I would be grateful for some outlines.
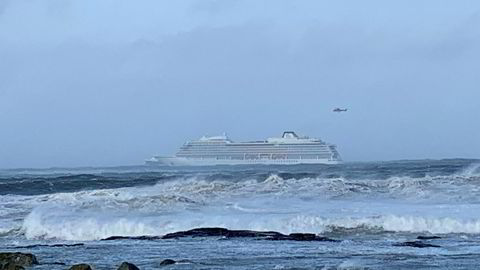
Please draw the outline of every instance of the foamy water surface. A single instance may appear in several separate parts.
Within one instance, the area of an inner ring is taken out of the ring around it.
[[[184,169],[138,167],[40,170],[12,170],[0,172],[0,250],[15,250],[20,246],[57,243],[86,243],[81,247],[50,248],[39,247],[28,250],[47,260],[68,263],[87,260],[99,269],[110,269],[119,260],[129,259],[146,269],[156,269],[161,258],[171,257],[191,262],[174,266],[180,268],[226,268],[249,269],[302,267],[316,269],[381,269],[386,263],[392,268],[400,269],[414,265],[421,268],[469,268],[476,265],[480,252],[480,162],[473,160],[443,160],[439,161],[412,161],[369,163],[350,163],[335,166],[239,167]],[[177,240],[105,242],[99,240],[112,236],[157,236],[198,227],[222,227],[233,229],[266,230],[284,233],[309,232],[336,238],[341,243],[277,242],[255,240],[183,239]],[[436,235],[443,238],[434,241],[441,248],[426,248],[398,247],[393,244],[414,239],[419,235]],[[41,265],[36,268],[55,269],[55,265]],[[129,252],[119,252],[120,246]]]

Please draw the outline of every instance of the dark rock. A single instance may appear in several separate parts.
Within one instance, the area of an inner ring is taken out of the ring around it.
[[[92,270],[92,269],[89,264],[85,264],[81,263],[83,264],[77,264],[70,267],[69,270]]]
[[[0,269],[3,270],[24,270],[25,268],[23,266],[17,265],[13,263],[10,262],[3,265],[0,263]]]
[[[84,244],[82,243],[77,243],[73,244],[58,244],[48,245],[50,246],[46,245],[49,247],[71,247],[84,246]]]
[[[437,239],[441,239],[441,237],[437,236],[418,236],[417,239],[420,240],[428,240]]]
[[[291,240],[302,241],[314,241],[316,239],[316,235],[311,233],[291,233],[293,234],[289,234],[289,238],[293,239]]]
[[[0,265],[6,265],[10,263],[14,265],[21,266],[31,266],[35,264],[39,264],[36,258],[33,254],[27,253],[21,253],[17,252],[13,253],[9,252],[4,252],[6,253],[0,253]]]
[[[162,266],[171,265],[176,263],[176,261],[171,259],[167,259],[163,260],[161,263],[160,261],[160,266]]]
[[[139,268],[135,265],[127,262],[123,262],[119,267],[118,270],[139,270]]]
[[[440,247],[439,245],[435,245],[427,243],[420,241],[409,241],[405,242],[394,244],[394,246],[405,246],[421,248],[434,247]]]
[[[318,236],[314,234],[310,233],[291,233],[293,234],[289,234],[285,239],[281,239],[279,240],[284,240],[303,241],[318,241],[335,242],[339,242],[339,240],[332,239],[327,237]]]
[[[186,231],[181,231],[167,234],[162,237],[162,239],[168,239],[184,237],[205,237],[220,236],[224,236],[226,237],[229,231],[228,229],[222,228],[196,228],[198,229],[194,229]]]
[[[164,235],[161,239],[170,239],[186,237],[215,237],[238,238],[280,238],[284,236],[283,234],[277,232],[269,231],[261,231],[239,230],[230,230],[223,228],[217,228],[198,228],[186,231],[181,231]]]
[[[213,227],[211,228],[197,228],[190,230],[171,233],[161,236],[140,236],[136,237],[124,236],[112,236],[101,240],[103,241],[122,240],[149,240],[170,239],[174,239],[186,237],[212,237],[235,238],[254,238],[264,240],[280,240],[303,241],[315,241],[338,242],[340,241],[326,237],[318,236],[311,233],[293,233],[289,235],[285,235],[281,233],[273,231],[262,231],[240,230],[230,230],[225,228]]]
[[[105,238],[101,239],[101,241],[105,241],[118,240],[129,240],[133,238],[133,237],[117,236],[112,236]]]
[[[161,239],[170,239],[186,237],[215,237],[238,238],[253,238],[269,240],[282,240],[305,241],[323,241],[338,242],[338,240],[331,239],[326,237],[321,237],[314,234],[308,233],[293,233],[289,235],[285,235],[281,233],[273,231],[261,231],[239,230],[230,230],[223,228],[197,228],[191,230],[172,233],[164,235]]]
[[[105,241],[120,240],[155,240],[162,239],[162,237],[158,236],[112,236],[107,238],[101,239],[101,241]]]
[[[82,246],[85,244],[81,243],[76,243],[74,244],[61,244],[45,245],[41,244],[37,245],[17,246],[16,246],[13,248],[20,249],[29,249],[39,247],[73,247]]]

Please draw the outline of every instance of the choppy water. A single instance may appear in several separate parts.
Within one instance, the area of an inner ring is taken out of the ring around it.
[[[480,160],[426,160],[370,163],[351,163],[333,166],[251,167],[234,167],[191,169],[154,168],[140,167],[28,170],[0,170],[0,250],[30,252],[36,254],[42,264],[36,269],[64,269],[68,267],[47,263],[60,262],[68,264],[87,262],[99,269],[111,269],[126,259],[145,269],[159,269],[159,262],[166,258],[188,261],[168,267],[172,269],[363,269],[402,269],[406,268],[443,269],[472,269],[480,266]],[[223,227],[231,229],[270,230],[284,233],[311,232],[342,240],[338,243],[315,242],[275,241],[248,239],[189,239],[148,241],[130,240],[107,242],[98,240],[111,236],[163,235],[172,232],[191,229],[197,227]],[[442,247],[436,248],[399,247],[393,244],[414,240],[417,236],[434,234],[443,238],[425,241]],[[19,247],[37,244],[59,244],[85,243],[85,245],[72,247]]]

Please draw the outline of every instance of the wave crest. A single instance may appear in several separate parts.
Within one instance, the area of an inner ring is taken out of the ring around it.
[[[158,182],[154,185],[48,194],[31,196],[10,195],[0,200],[0,205],[9,206],[0,209],[0,218],[15,220],[10,227],[18,227],[19,213],[24,217],[22,229],[27,238],[55,238],[67,240],[93,240],[115,235],[131,236],[148,235],[160,235],[175,231],[208,226],[218,226],[233,229],[274,230],[284,233],[299,232],[311,232],[320,233],[354,229],[377,231],[395,231],[445,233],[480,233],[480,226],[477,203],[480,199],[479,177],[470,175],[428,176],[417,178],[396,176],[380,180],[353,180],[340,177],[322,178],[306,175],[302,178],[295,178],[292,174],[264,174],[263,179],[245,178],[240,181],[213,179],[207,179],[199,173],[190,177]]]
[[[478,176],[480,173],[480,163],[475,163],[470,165],[462,171],[462,175],[469,176]]]
[[[408,216],[388,215],[372,217],[352,217],[328,218],[317,216],[296,215],[292,216],[270,216],[252,215],[241,219],[230,216],[218,217],[195,215],[189,218],[178,216],[116,216],[94,215],[59,213],[50,209],[36,209],[25,220],[22,228],[26,237],[30,239],[54,239],[83,241],[90,240],[96,240],[113,236],[163,235],[172,232],[186,230],[198,227],[225,227],[231,229],[247,229],[261,231],[278,231],[284,233],[305,232],[321,234],[329,233],[342,234],[357,233],[361,231],[370,233],[393,232],[427,233],[438,234],[463,233],[474,234],[480,233],[480,219],[466,220],[450,218],[439,218],[415,216]]]

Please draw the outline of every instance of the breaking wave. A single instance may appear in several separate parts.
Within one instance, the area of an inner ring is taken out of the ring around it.
[[[193,177],[186,179],[162,182],[152,186],[60,193],[30,197],[29,199],[41,204],[33,208],[23,221],[22,230],[28,239],[96,240],[115,235],[125,236],[158,235],[199,227],[224,227],[232,229],[275,230],[283,233],[302,232],[326,233],[343,229],[366,228],[373,231],[448,233],[480,233],[480,219],[477,204],[465,203],[467,199],[477,203],[479,189],[476,185],[478,179],[459,175],[416,178],[404,177],[394,177],[384,180],[360,180],[304,178],[300,179],[285,179],[276,174],[270,174],[262,181],[251,179],[239,182],[216,180],[210,181]]]
[[[188,218],[184,216],[142,216],[108,216],[92,215],[86,216],[79,214],[74,216],[68,215],[52,215],[50,211],[37,209],[26,218],[23,225],[25,236],[30,239],[93,240],[97,240],[112,236],[127,236],[160,235],[177,231],[186,230],[198,227],[224,227],[232,229],[242,229],[274,231],[278,231],[283,233],[306,232],[321,234],[332,232],[345,231],[358,229],[375,232],[383,231],[442,234],[459,233],[476,234],[480,233],[480,219],[465,220],[446,217],[440,218],[390,215],[358,218],[350,217],[327,218],[318,216],[297,215],[293,216],[252,216],[242,217],[226,216],[220,217],[193,215]]]
[[[457,166],[453,169],[420,169],[413,165],[408,174],[403,173],[400,165],[382,164],[368,165],[368,170],[378,171],[391,170],[384,178],[366,172],[356,172],[357,168],[352,164],[352,172],[337,171],[313,172],[252,171],[148,173],[143,181],[141,175],[133,174],[126,180],[124,174],[103,175],[83,174],[78,180],[73,176],[56,176],[56,185],[66,192],[10,194],[0,196],[0,237],[20,231],[29,239],[96,240],[115,235],[124,236],[157,235],[199,227],[217,226],[232,229],[273,230],[285,233],[300,232],[333,233],[363,230],[371,232],[383,231],[404,232],[426,232],[439,234],[458,233],[480,233],[480,163]],[[17,178],[8,186],[28,185]],[[44,186],[47,177],[42,175],[35,185]],[[348,173],[369,175],[367,177],[351,177]],[[89,182],[84,188],[79,188],[83,182]],[[69,189],[70,184],[78,187]]]
[[[473,163],[463,170],[462,174],[466,176],[480,176],[480,163]]]

